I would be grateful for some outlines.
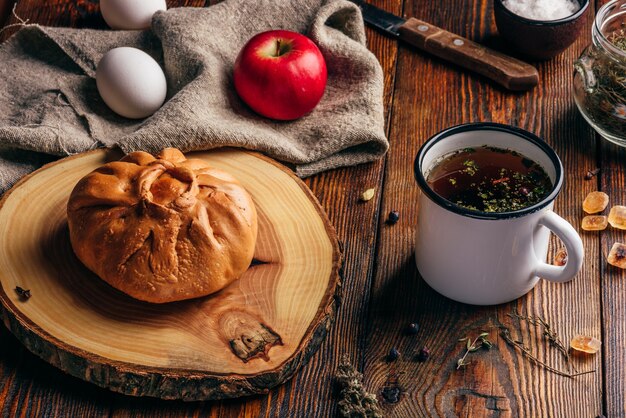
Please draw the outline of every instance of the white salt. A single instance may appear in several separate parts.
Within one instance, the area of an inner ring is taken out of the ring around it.
[[[534,20],[548,21],[561,19],[570,16],[575,13],[580,9],[580,4],[575,0],[503,0],[503,5],[513,13],[526,18]]]

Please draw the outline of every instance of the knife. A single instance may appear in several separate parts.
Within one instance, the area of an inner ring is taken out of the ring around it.
[[[418,48],[445,60],[480,74],[511,90],[517,91],[530,90],[538,84],[538,72],[533,66],[442,29],[431,24],[415,18],[404,19],[371,5],[362,0],[350,0],[359,6],[366,23],[384,33],[400,39]]]

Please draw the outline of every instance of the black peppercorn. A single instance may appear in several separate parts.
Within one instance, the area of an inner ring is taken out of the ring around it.
[[[593,170],[589,170],[584,177],[585,180],[590,180],[598,174],[599,174],[600,170],[600,168],[597,168]]]
[[[394,347],[392,347],[387,356],[387,360],[391,362],[395,361],[399,358],[400,354],[400,352]]]
[[[30,290],[24,289],[19,286],[16,286],[15,289],[16,292],[22,300],[26,300],[30,298],[31,297],[31,293]]]
[[[418,333],[419,329],[419,325],[416,323],[410,323],[406,329],[406,334],[411,335],[415,335]]]
[[[390,224],[394,224],[398,222],[399,220],[399,212],[397,211],[391,211],[388,216],[387,223]]]
[[[419,352],[416,357],[418,361],[423,362],[427,361],[430,356],[430,350],[425,347],[423,347]]]
[[[400,398],[401,392],[400,388],[396,386],[392,386],[392,387],[387,386],[382,389],[381,394],[384,401],[391,404],[395,404],[395,403],[399,402]]]

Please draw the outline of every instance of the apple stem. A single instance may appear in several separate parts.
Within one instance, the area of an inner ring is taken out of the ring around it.
[[[276,47],[276,51],[275,56],[278,57],[280,56],[281,40],[279,39],[277,39]]]

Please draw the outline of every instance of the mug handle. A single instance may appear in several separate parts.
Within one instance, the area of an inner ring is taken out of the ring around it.
[[[547,210],[537,223],[548,228],[562,241],[566,248],[567,252],[567,263],[563,266],[556,266],[540,261],[535,269],[535,275],[554,282],[564,282],[572,280],[581,269],[584,257],[584,250],[581,238],[571,224],[551,210]]]

